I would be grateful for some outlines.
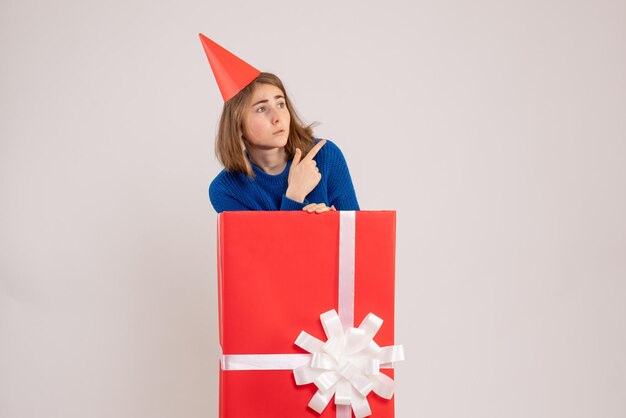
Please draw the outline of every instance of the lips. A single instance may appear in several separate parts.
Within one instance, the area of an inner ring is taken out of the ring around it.
[[[274,135],[279,134],[284,132],[284,129],[281,129],[273,133]]]

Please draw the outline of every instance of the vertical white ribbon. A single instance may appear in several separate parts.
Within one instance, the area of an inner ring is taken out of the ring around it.
[[[336,418],[352,418],[352,409],[351,405],[336,405]]]
[[[356,234],[355,219],[356,215],[355,211],[340,211],[339,262],[339,275],[338,280],[339,286],[338,309],[338,314],[344,329],[347,330],[354,326],[354,308],[355,276],[355,240]],[[352,418],[352,410],[351,405],[336,405],[336,418]]]
[[[340,211],[339,262],[339,275],[338,280],[339,284],[338,315],[345,330],[349,329],[354,326],[354,309],[355,277],[355,215],[355,211]]]

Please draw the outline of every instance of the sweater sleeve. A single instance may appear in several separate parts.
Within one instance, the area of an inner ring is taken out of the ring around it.
[[[306,199],[301,203],[294,200],[290,199],[284,194],[283,193],[280,208],[281,211],[289,211],[302,210],[305,206],[309,204],[309,201]]]
[[[229,194],[221,185],[216,182],[212,182],[209,188],[209,194],[210,200],[216,212],[220,213],[224,211],[244,211],[253,210],[237,199]]]
[[[334,205],[337,210],[360,210],[350,173],[345,159],[340,149],[336,145],[332,144],[329,150],[329,163],[331,168],[330,172],[330,176],[328,180],[328,194],[331,206]]]
[[[249,192],[245,192],[237,182],[231,178],[219,176],[210,184],[209,193],[210,200],[216,212],[220,213],[224,211],[245,211],[266,210],[257,199],[251,199]],[[283,192],[279,206],[275,210],[291,211],[302,210],[302,208],[310,203],[306,198],[302,203],[289,199]]]
[[[224,211],[247,211],[252,210],[244,205],[240,202],[233,198],[228,196],[222,196],[218,198],[214,198],[211,194],[210,196],[212,205],[217,213],[220,213]]]

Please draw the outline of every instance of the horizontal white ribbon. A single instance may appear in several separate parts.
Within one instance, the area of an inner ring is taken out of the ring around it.
[[[310,364],[312,358],[312,354],[269,354],[225,355],[221,354],[219,357],[222,369],[235,371],[240,370],[292,370],[302,366]],[[380,369],[393,369],[393,363],[380,363]]]
[[[244,355],[234,355],[220,355],[220,359],[223,370],[292,370],[296,368],[310,363],[312,355],[308,354],[266,354]]]

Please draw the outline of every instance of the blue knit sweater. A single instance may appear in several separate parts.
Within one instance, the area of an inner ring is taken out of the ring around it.
[[[274,175],[268,174],[250,161],[255,176],[252,180],[245,174],[222,170],[212,182],[209,188],[209,194],[212,205],[217,212],[260,210],[264,211],[281,210],[300,210],[309,203],[324,203],[328,206],[334,205],[337,210],[360,210],[350,174],[344,157],[337,145],[328,140],[314,158],[322,176],[319,183],[306,197],[303,204],[285,197],[288,184],[288,176],[292,161],[288,162],[282,173]],[[315,139],[316,143],[321,139]]]

